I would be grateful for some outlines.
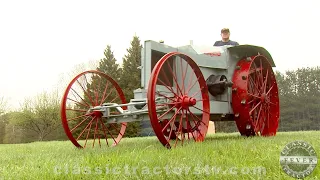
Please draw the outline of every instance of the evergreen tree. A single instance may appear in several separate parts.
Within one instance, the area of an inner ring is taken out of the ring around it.
[[[122,88],[128,102],[130,102],[131,101],[129,100],[134,98],[133,90],[140,88],[141,84],[141,72],[138,68],[141,64],[141,53],[142,45],[140,44],[140,40],[138,36],[134,36],[132,41],[131,42],[131,46],[128,50],[127,48],[127,53],[124,57],[123,60],[123,64],[120,82],[121,89]],[[137,136],[139,135],[141,130],[140,126],[140,122],[131,122],[133,123],[128,123],[128,125],[126,131],[126,136]]]
[[[99,65],[97,68],[97,70],[102,72],[106,74],[116,81],[119,84],[121,72],[121,69],[115,58],[112,50],[111,49],[111,45],[107,45],[106,49],[104,51],[104,58],[100,59]],[[105,101],[103,102],[110,103],[114,103],[121,104],[123,103],[120,98],[114,86],[111,85],[111,82],[107,82],[105,78],[94,77],[92,82],[99,86],[97,95],[99,100],[105,99]],[[112,135],[112,137],[108,132],[107,134],[108,138],[117,137],[121,128],[122,124],[118,123],[113,123],[115,124],[110,124],[106,125],[107,128]],[[110,109],[110,114],[117,114],[118,112],[115,108],[111,108],[113,109]],[[103,92],[106,90],[104,86],[108,86],[107,92]],[[107,97],[103,97],[103,94],[108,94]],[[127,132],[125,132],[125,137],[127,134]],[[99,81],[99,85],[98,84]]]
[[[127,51],[128,54],[123,58],[123,65],[120,84],[123,89],[124,92],[128,101],[134,97],[133,92],[134,89],[140,88],[141,84],[141,72],[138,68],[141,64],[141,50],[142,46],[140,43],[139,37],[135,36],[134,36],[132,41],[131,42],[131,46]]]
[[[119,82],[121,73],[121,68],[120,70],[119,63],[118,65],[114,56],[113,51],[111,51],[111,46],[109,45],[108,44],[106,48],[104,51],[104,56],[106,56],[99,61],[99,65],[97,68],[97,70],[109,75],[110,76],[117,82]]]

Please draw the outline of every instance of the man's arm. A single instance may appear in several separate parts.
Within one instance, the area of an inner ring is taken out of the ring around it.
[[[213,46],[218,46],[219,41],[216,41]]]

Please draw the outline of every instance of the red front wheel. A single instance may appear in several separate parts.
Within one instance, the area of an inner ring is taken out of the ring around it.
[[[204,78],[197,64],[188,56],[178,52],[173,52],[167,54],[160,59],[155,66],[152,72],[148,87],[148,95],[147,93],[148,103],[149,117],[154,131],[160,142],[167,148],[176,147],[179,141],[182,146],[185,141],[203,141],[206,135],[209,123],[210,111],[209,99],[207,86]]]

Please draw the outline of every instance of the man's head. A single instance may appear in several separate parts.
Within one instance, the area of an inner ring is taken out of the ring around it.
[[[223,28],[221,31],[221,36],[223,41],[228,41],[230,37],[230,30],[227,28]]]

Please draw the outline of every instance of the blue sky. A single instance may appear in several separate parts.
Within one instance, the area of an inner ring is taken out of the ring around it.
[[[174,46],[187,45],[191,39],[197,45],[212,45],[215,41],[220,39],[220,28],[229,27],[231,31],[231,39],[237,41],[241,44],[251,44],[265,47],[271,53],[277,66],[275,70],[285,71],[302,67],[310,67],[320,65],[319,45],[320,41],[320,29],[319,25],[320,13],[320,1],[314,0],[296,1],[249,0],[199,1],[155,1],[151,0],[147,1],[97,1],[66,0],[44,1],[36,0],[22,1],[12,0],[8,1],[0,1],[0,56],[1,78],[0,96],[6,97],[11,107],[18,107],[25,97],[31,97],[45,90],[49,91],[54,87],[59,86],[64,89],[60,82],[62,76],[67,81],[72,78],[66,74],[71,72],[76,65],[103,58],[103,51],[107,44],[111,45],[117,59],[120,63],[135,33],[142,40],[164,40],[167,45]]]

